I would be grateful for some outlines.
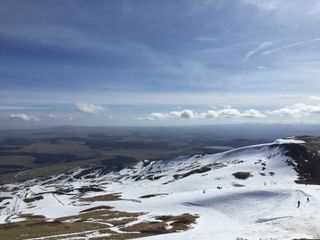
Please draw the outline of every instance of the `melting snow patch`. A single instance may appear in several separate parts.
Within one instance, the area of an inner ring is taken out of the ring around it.
[[[280,144],[303,144],[306,142],[302,140],[290,139],[277,139],[275,142],[275,143]]]

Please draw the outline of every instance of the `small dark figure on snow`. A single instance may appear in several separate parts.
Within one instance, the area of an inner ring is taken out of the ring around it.
[[[301,207],[300,206],[300,201],[298,201],[298,205],[297,208]]]
[[[206,192],[206,190],[203,190],[204,195]]]
[[[310,201],[309,197],[307,197],[307,203],[311,202]]]

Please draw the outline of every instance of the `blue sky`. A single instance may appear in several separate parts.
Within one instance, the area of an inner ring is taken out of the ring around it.
[[[0,6],[0,119],[2,126],[55,125],[67,124],[82,125],[172,125],[236,123],[248,122],[277,123],[317,123],[320,119],[320,0],[231,0],[176,0],[155,1],[151,0],[121,1],[58,1],[32,0],[26,1],[2,0]]]

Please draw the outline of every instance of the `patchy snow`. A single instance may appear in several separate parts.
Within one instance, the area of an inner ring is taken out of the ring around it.
[[[280,139],[273,143],[263,144],[235,149],[222,153],[210,155],[187,157],[185,156],[153,162],[146,161],[139,163],[133,168],[124,169],[119,172],[101,175],[96,171],[97,178],[89,179],[76,179],[72,177],[82,172],[78,168],[70,178],[57,180],[53,183],[45,184],[35,180],[20,184],[18,193],[6,193],[14,198],[6,201],[10,202],[5,209],[0,210],[0,221],[3,223],[11,219],[17,221],[14,216],[19,213],[27,213],[45,216],[49,219],[65,216],[76,215],[82,210],[101,205],[107,205],[121,211],[146,213],[130,224],[152,220],[158,215],[175,215],[187,213],[200,215],[196,222],[189,231],[143,238],[147,240],[186,239],[263,239],[320,238],[320,187],[316,185],[296,185],[297,174],[293,168],[286,163],[290,159],[285,155],[281,144],[293,143],[302,145],[303,141],[291,139],[287,140]],[[90,197],[114,193],[121,193],[123,201],[115,201],[86,203],[76,198],[76,188],[93,185],[106,190],[102,192],[88,192],[85,197]],[[43,199],[30,203],[22,202],[24,196],[32,197],[36,194],[63,187],[75,190],[64,195],[49,193],[42,194]],[[251,176],[244,180],[234,178],[234,172],[248,172]],[[148,198],[139,198],[146,195],[152,195]],[[302,204],[297,208],[298,200]]]
[[[303,144],[306,142],[302,140],[290,139],[277,139],[275,142],[275,143],[280,144]]]

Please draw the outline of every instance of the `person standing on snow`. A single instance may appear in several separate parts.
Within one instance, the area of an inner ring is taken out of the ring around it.
[[[298,205],[297,208],[301,207],[300,206],[300,201],[298,201]]]

